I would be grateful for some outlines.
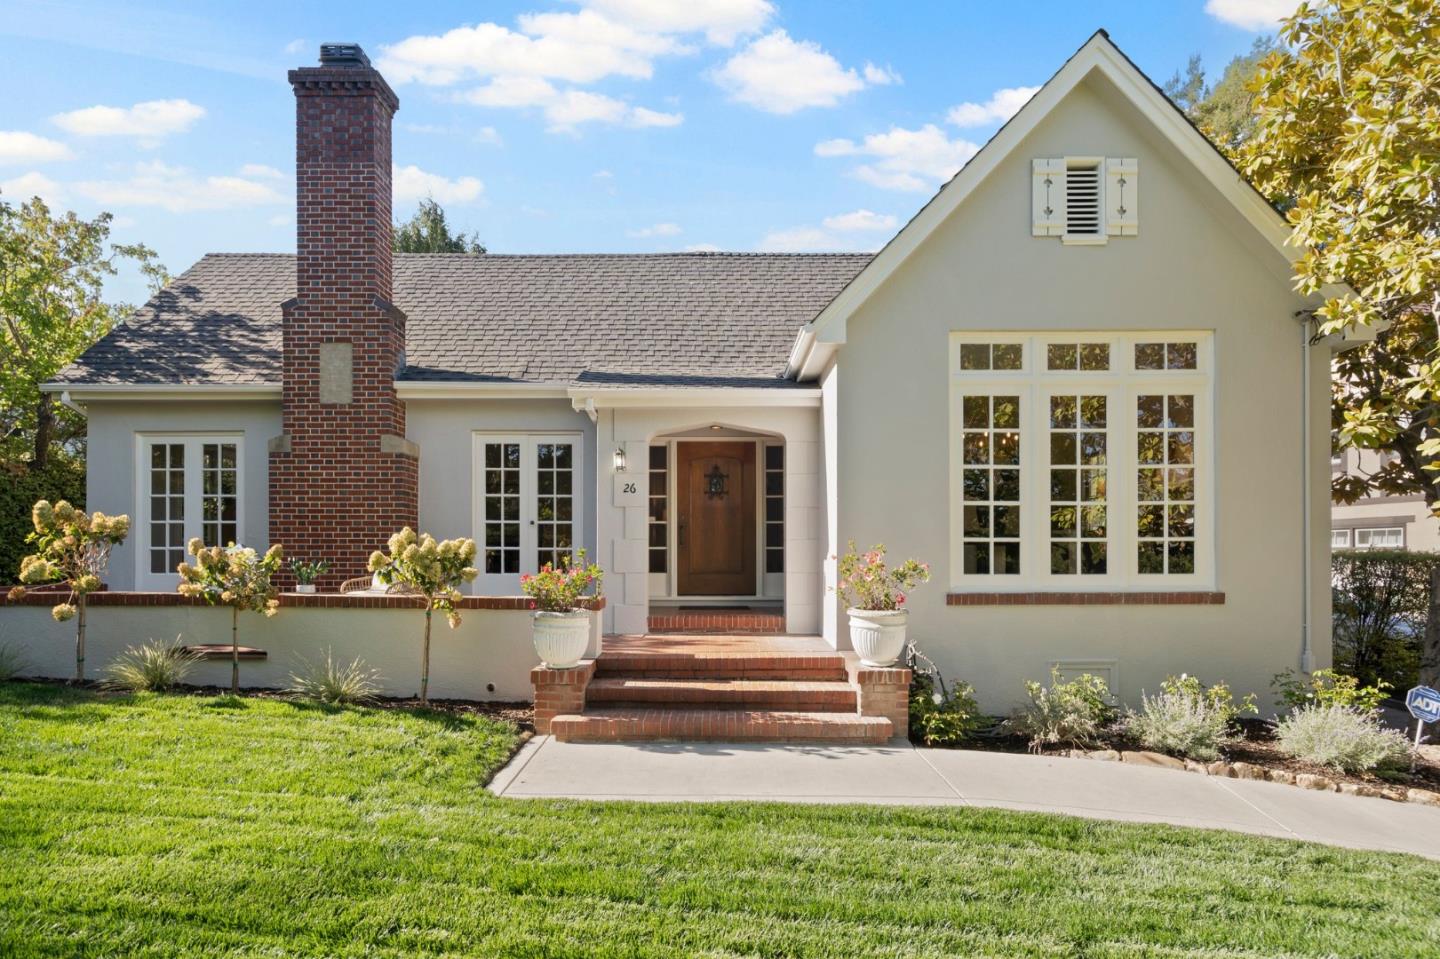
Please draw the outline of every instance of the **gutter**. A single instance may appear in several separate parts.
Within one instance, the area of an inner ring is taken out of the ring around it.
[[[88,413],[86,409],[73,400],[68,390],[60,392],[59,401],[61,405],[77,413],[83,418],[88,418]]]
[[[816,337],[815,325],[813,321],[804,325],[798,332],[787,361],[787,365],[782,378],[789,379],[797,378],[809,357]]]
[[[1301,640],[1299,670],[1307,675],[1313,671],[1313,655],[1311,643],[1312,569],[1311,465],[1309,448],[1311,427],[1311,376],[1309,368],[1310,331],[1308,322],[1302,313],[1300,357],[1301,361],[1302,433],[1301,451],[1302,467],[1302,592]]]

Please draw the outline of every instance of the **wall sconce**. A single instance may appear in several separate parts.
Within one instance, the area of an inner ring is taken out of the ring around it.
[[[613,454],[613,467],[615,472],[619,473],[623,473],[627,471],[627,459],[625,450],[622,448],[617,448]]]

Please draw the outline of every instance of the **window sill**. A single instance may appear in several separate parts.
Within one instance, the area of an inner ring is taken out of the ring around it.
[[[1104,234],[1063,234],[1061,238],[1062,244],[1068,246],[1095,246],[1106,245],[1108,241],[1108,236]]]
[[[1106,592],[947,592],[946,604],[950,606],[1111,606],[1137,605],[1147,606],[1164,605],[1220,605],[1226,603],[1225,593],[1214,591],[1114,591]]]

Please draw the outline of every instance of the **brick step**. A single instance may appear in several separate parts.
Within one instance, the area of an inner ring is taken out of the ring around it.
[[[639,678],[785,680],[812,681],[834,681],[847,679],[844,658],[836,654],[754,653],[691,653],[653,652],[619,653],[603,652],[596,661],[597,675]]]
[[[728,609],[713,608],[709,609],[673,609],[652,611],[648,618],[647,626],[649,633],[686,634],[783,634],[785,630],[784,612],[743,608]]]
[[[560,715],[551,720],[550,731],[559,741],[590,742],[651,740],[809,742],[864,744],[884,743],[892,737],[893,729],[890,719],[846,713],[776,710],[628,708],[587,709],[583,714]]]
[[[663,705],[691,708],[722,708],[775,709],[822,712],[857,712],[857,688],[845,681],[774,681],[741,679],[678,679],[607,676],[591,681],[586,692],[586,703],[605,707]]]

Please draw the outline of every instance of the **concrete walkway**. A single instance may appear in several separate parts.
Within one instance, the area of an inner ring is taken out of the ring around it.
[[[1222,829],[1359,848],[1406,852],[1440,860],[1440,808],[1313,791],[1282,784],[1221,778],[1115,763],[962,750],[935,750],[901,745],[874,747],[770,744],[678,743],[567,744],[537,736],[491,781],[490,791],[506,798],[560,798],[653,801],[760,801],[979,806],[1066,814],[1103,819]]]

